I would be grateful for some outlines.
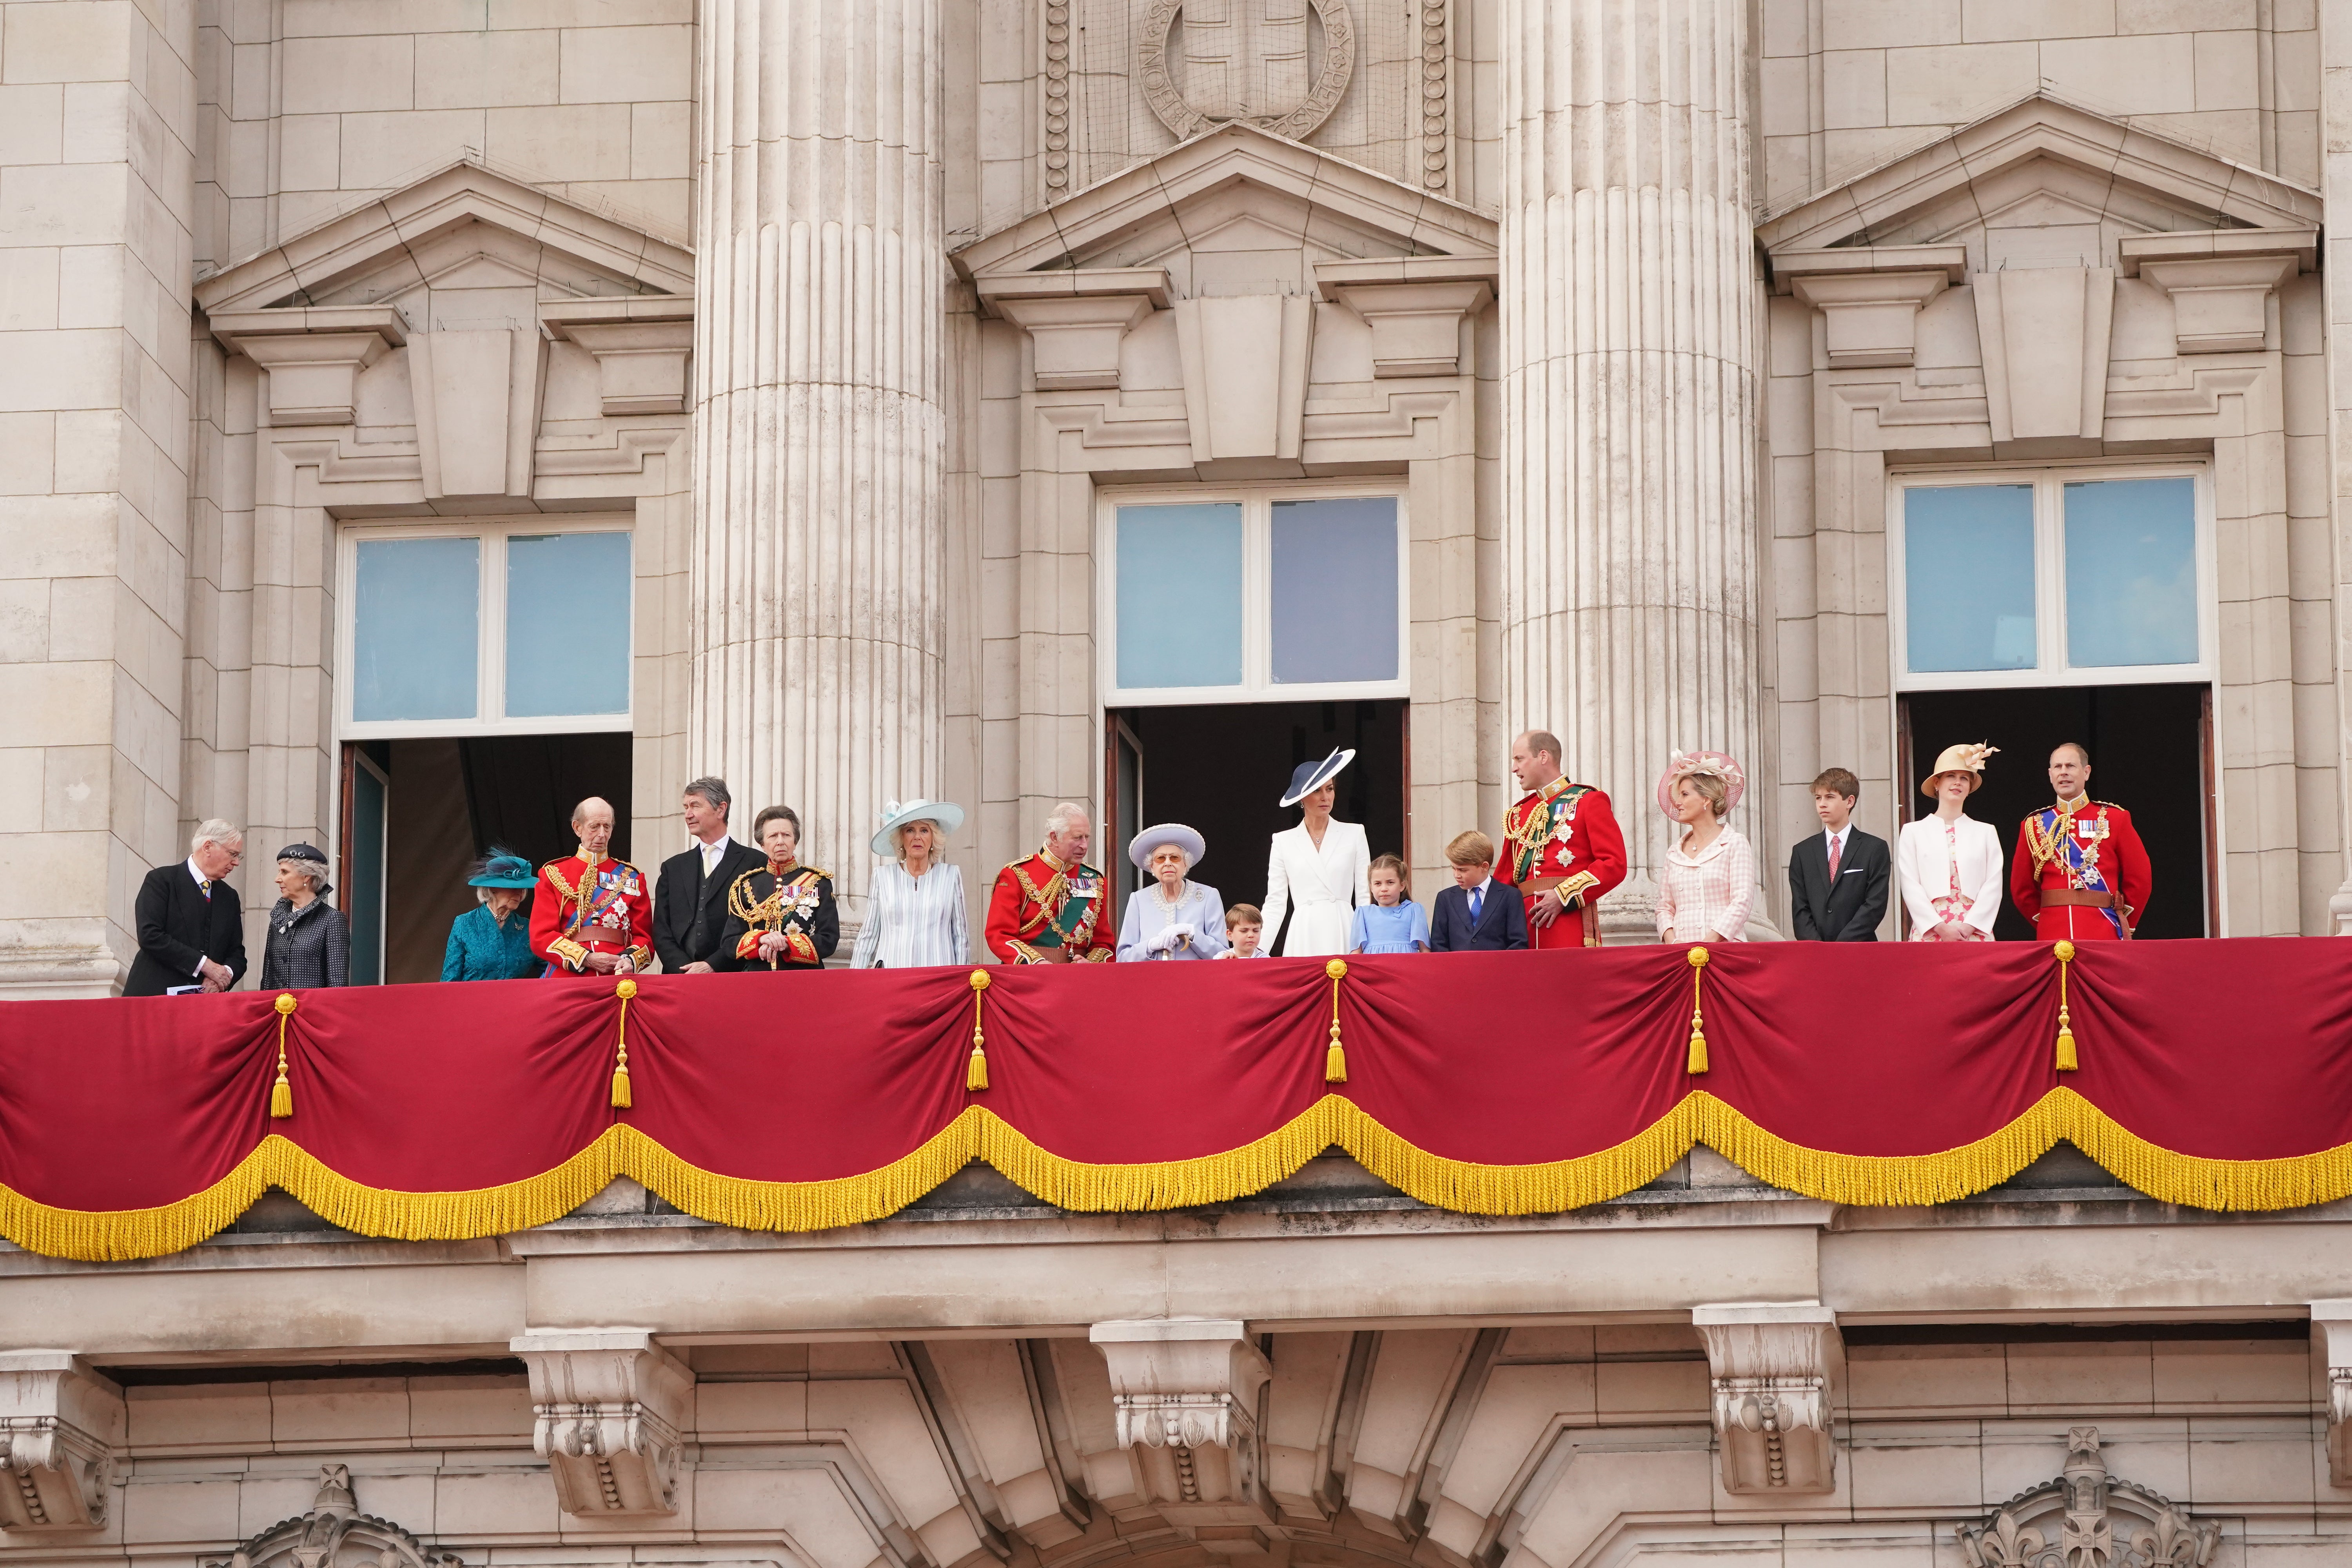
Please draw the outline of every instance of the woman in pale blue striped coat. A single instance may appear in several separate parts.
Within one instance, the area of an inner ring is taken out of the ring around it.
[[[956,805],[919,800],[903,805],[895,801],[887,804],[871,847],[887,860],[874,874],[866,914],[852,952],[851,967],[896,969],[970,963],[970,948],[964,891],[959,867],[944,862],[945,840],[962,825],[963,812]]]

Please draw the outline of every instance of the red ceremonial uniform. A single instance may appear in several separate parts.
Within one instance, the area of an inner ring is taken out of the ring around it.
[[[2127,812],[2111,804],[2084,800],[2045,807],[2026,817],[2020,827],[2011,877],[2011,897],[2021,913],[2034,923],[2037,941],[2070,939],[2075,942],[2128,939],[2153,889],[2150,863]]]
[[[1528,910],[1555,888],[1568,911],[1544,928],[1528,920],[1529,943],[1538,950],[1601,945],[1596,902],[1625,879],[1627,863],[1622,835],[1607,795],[1593,787],[1573,784],[1563,776],[1519,799],[1506,814],[1494,878],[1519,889]]]
[[[1007,865],[996,875],[984,929],[984,944],[1003,963],[1023,964],[1071,962],[1107,963],[1116,958],[1116,945],[1103,911],[1109,889],[1102,872],[1082,863],[1066,866],[1048,848]],[[1056,945],[1068,954],[1066,960],[1054,955]],[[1073,900],[1083,907],[1073,910]]]
[[[652,963],[650,891],[644,875],[629,863],[606,857],[592,860],[577,854],[542,865],[532,909],[530,941],[532,951],[549,963],[548,974],[584,973],[586,956],[594,951],[626,955],[638,971]]]

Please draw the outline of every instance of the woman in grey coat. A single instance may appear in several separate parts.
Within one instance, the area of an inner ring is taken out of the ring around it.
[[[309,844],[294,844],[278,852],[276,880],[282,895],[269,914],[260,985],[263,991],[343,985],[349,984],[349,932],[342,912],[325,903],[322,895],[330,890],[325,854]]]

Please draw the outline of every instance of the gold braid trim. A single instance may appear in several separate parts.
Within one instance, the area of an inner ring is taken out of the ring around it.
[[[1867,1156],[1813,1150],[1777,1136],[1707,1091],[1691,1091],[1660,1120],[1615,1146],[1557,1162],[1502,1166],[1453,1159],[1418,1148],[1340,1095],[1327,1095],[1286,1123],[1238,1148],[1189,1159],[1126,1164],[1076,1162],[1048,1151],[983,1107],[970,1107],[911,1152],[874,1171],[824,1181],[771,1182],[728,1176],[691,1164],[630,1125],[615,1125],[550,1172],[472,1192],[408,1192],[371,1188],[347,1179],[286,1138],[272,1134],[214,1185],[171,1205],[119,1212],[53,1208],[0,1186],[0,1235],[36,1254],[99,1262],[155,1257],[191,1247],[232,1224],[268,1186],[279,1186],[335,1226],[363,1236],[400,1239],[462,1239],[523,1230],[566,1215],[620,1175],[630,1175],[689,1215],[739,1228],[789,1232],[866,1223],[905,1208],[978,1157],[1042,1200],[1072,1211],[1133,1212],[1225,1202],[1265,1190],[1334,1144],[1412,1197],[1453,1212],[1504,1215],[1556,1213],[1605,1201],[1650,1183],[1702,1142],[1760,1180],[1809,1198],[1864,1206],[1920,1205],[1960,1199],[2003,1183],[2061,1141],[2072,1142],[2133,1190],[2160,1201],[2221,1212],[2301,1208],[2352,1195],[2352,1142],[2303,1156],[2235,1161],[2175,1153],[2128,1131],[2071,1089],[2053,1088],[2009,1124],[1965,1145],[1922,1155]]]

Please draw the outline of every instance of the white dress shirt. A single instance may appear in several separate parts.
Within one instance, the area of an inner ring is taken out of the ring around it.
[[[702,875],[705,881],[714,875],[730,843],[730,836],[723,832],[717,839],[707,842],[696,840],[695,844],[700,854]]]
[[[1844,847],[1853,829],[1853,826],[1850,819],[1846,826],[1837,829],[1825,829],[1825,858],[1838,864],[1843,870],[1843,855]]]

